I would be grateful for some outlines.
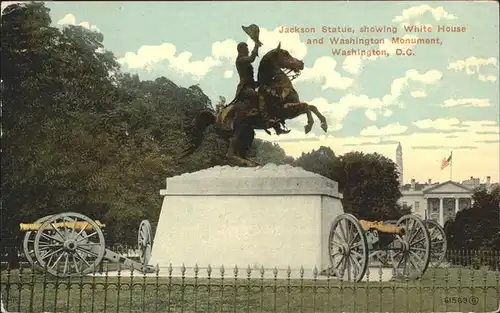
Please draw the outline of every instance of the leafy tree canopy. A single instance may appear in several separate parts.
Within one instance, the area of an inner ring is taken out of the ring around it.
[[[372,220],[389,220],[396,219],[410,212],[402,208],[397,202],[401,195],[399,188],[397,167],[393,161],[377,153],[369,154],[358,152],[352,152],[337,156],[329,147],[322,147],[309,153],[304,153],[295,161],[296,165],[339,182],[339,190],[343,195],[343,206],[345,211],[353,214],[361,219]]]
[[[51,26],[50,10],[39,2],[11,5],[4,9],[1,22],[2,94],[2,237],[16,240],[19,235],[17,225],[21,222],[32,222],[45,215],[70,211],[82,213],[106,223],[107,242],[111,243],[119,238],[120,242],[132,244],[136,242],[135,232],[141,219],[157,220],[161,206],[161,199],[158,192],[166,184],[164,178],[225,163],[225,145],[212,131],[199,151],[185,161],[178,158],[186,140],[183,130],[200,109],[213,109],[211,101],[198,86],[180,87],[167,78],[160,77],[152,81],[141,81],[137,75],[122,72],[114,54],[104,48],[102,34],[77,26],[68,26],[61,29]],[[260,162],[281,163],[286,156],[283,150],[277,146],[263,141],[256,141],[254,149]]]

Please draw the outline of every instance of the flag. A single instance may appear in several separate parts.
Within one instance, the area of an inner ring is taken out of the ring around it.
[[[445,168],[451,163],[452,159],[452,152],[451,152],[449,157],[447,158],[443,158],[441,166],[441,170],[443,170]]]

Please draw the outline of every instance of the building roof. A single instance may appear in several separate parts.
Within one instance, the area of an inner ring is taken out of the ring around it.
[[[472,184],[473,183],[469,184],[463,184],[461,185],[465,186],[470,189],[483,188],[487,189],[488,188],[488,184],[484,183],[476,184]],[[490,183],[489,186],[489,188],[492,188],[496,186],[500,185],[499,183]]]
[[[464,189],[468,191],[473,192],[473,190],[466,186],[462,184],[448,180],[448,181],[438,184],[433,185],[428,188],[425,189],[425,192],[429,192],[438,188],[444,185],[449,184],[454,185],[460,188]]]
[[[419,183],[415,183],[415,188],[414,190],[418,191],[423,189],[429,186],[431,186],[426,183],[424,184]],[[401,189],[405,191],[409,191],[411,188],[411,184],[406,184],[402,186],[401,185]],[[432,185],[434,185],[433,183]]]
[[[488,184],[484,183],[481,183],[477,185],[467,184],[463,184],[456,182],[450,181],[446,181],[442,183],[437,182],[429,184],[427,183],[414,183],[415,186],[413,190],[411,188],[412,184],[406,184],[400,187],[402,191],[418,191],[429,192],[447,184],[451,184],[470,192],[474,192],[474,189],[479,188],[488,188]],[[500,185],[497,183],[489,184],[489,188],[493,188],[495,186]]]

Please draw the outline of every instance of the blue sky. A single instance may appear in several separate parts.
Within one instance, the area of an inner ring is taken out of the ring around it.
[[[498,4],[494,2],[412,2],[408,1],[354,2],[309,2],[47,2],[54,25],[77,24],[103,33],[105,48],[116,55],[125,71],[138,73],[142,80],[165,76],[181,86],[199,84],[215,104],[220,94],[231,100],[238,81],[234,67],[235,47],[238,41],[252,42],[241,29],[242,25],[257,24],[261,29],[262,55],[281,41],[282,47],[305,62],[306,68],[294,83],[302,100],[316,105],[327,116],[330,131],[324,135],[317,122],[310,134],[304,135],[305,116],[286,122],[293,131],[285,136],[271,136],[259,132],[258,138],[278,142],[290,155],[297,156],[323,145],[329,146],[338,153],[352,151],[377,152],[394,159],[397,142],[401,142],[404,154],[404,179],[443,181],[449,179],[449,172],[439,170],[441,160],[453,151],[453,180],[490,176],[498,182],[500,169],[499,142],[499,28]],[[388,51],[389,55],[376,58],[333,56],[331,49],[353,49]],[[384,44],[367,46],[345,45],[330,45],[329,37],[386,39]],[[440,38],[442,45],[405,44],[397,45],[391,43],[391,37],[407,38]],[[282,34],[277,31],[283,26],[316,27],[316,34]],[[364,26],[397,26],[397,33],[359,33],[359,27]],[[417,24],[434,26],[432,33],[405,33],[403,26]],[[319,29],[323,26],[351,26],[356,33],[321,33]],[[437,33],[438,25],[467,28],[465,32]],[[412,49],[414,56],[395,56],[396,48]],[[326,44],[306,44],[306,39],[323,38]]]

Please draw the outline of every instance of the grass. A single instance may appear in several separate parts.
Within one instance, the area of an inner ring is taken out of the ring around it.
[[[138,276],[132,277],[89,277],[62,279],[24,271],[20,276],[18,271],[12,271],[8,278],[6,272],[2,271],[2,299],[8,311],[21,312],[170,312],[331,312],[460,312],[477,312],[494,311],[500,303],[500,272],[491,272],[453,268],[451,269],[429,269],[424,277],[419,281],[363,282],[355,284],[342,282],[335,280],[281,280],[234,278],[229,277],[225,279],[149,277]]]

